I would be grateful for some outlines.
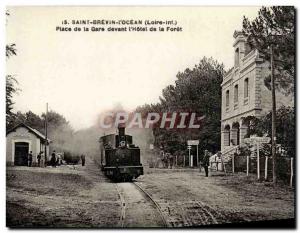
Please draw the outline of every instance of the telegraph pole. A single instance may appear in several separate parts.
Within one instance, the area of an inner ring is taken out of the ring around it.
[[[274,184],[277,183],[277,167],[276,148],[276,105],[275,86],[274,65],[273,51],[273,47],[271,44],[270,46],[270,51],[271,69],[271,82],[272,100],[272,142],[271,140],[272,146],[271,144],[272,150],[273,169],[273,182]]]
[[[46,103],[46,107],[45,122],[45,143],[44,147],[45,155],[44,165],[46,166],[47,160],[47,146],[48,142],[47,137],[47,123],[48,107],[48,103]]]

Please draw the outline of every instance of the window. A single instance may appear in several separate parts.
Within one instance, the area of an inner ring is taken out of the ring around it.
[[[234,101],[235,103],[238,102],[238,85],[235,85],[234,90]]]
[[[235,67],[238,67],[239,65],[239,49],[238,47],[235,51]]]
[[[226,107],[229,107],[229,90],[227,90],[226,93],[226,98],[225,96],[226,102]]]
[[[247,77],[244,81],[244,98],[248,98],[249,94],[249,80]]]

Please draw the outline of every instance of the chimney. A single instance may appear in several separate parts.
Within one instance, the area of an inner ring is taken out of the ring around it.
[[[118,127],[118,133],[120,137],[123,136],[125,136],[125,126],[123,124],[119,124]]]

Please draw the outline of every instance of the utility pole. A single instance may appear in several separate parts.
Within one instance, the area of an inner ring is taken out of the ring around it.
[[[272,137],[271,141],[272,145],[271,144],[272,149],[272,153],[273,169],[273,182],[274,184],[277,183],[277,167],[276,148],[276,105],[275,86],[274,65],[273,51],[273,47],[271,44],[270,47],[270,51],[271,69],[271,82],[272,100]]]
[[[46,107],[45,122],[45,143],[44,147],[45,157],[44,164],[46,167],[47,159],[47,146],[48,142],[47,137],[47,123],[48,107],[48,103],[46,103]]]

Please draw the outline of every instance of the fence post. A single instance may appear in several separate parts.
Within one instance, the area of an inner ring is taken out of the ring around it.
[[[183,160],[183,167],[185,167],[185,155],[184,153]]]
[[[218,172],[218,161],[216,162],[217,170]]]
[[[265,180],[267,180],[268,170],[268,156],[266,156],[265,159]]]
[[[233,174],[235,170],[234,167],[235,167],[234,160],[234,154],[232,154],[232,172]]]
[[[247,171],[246,172],[248,177],[249,175],[249,155],[247,155]]]
[[[290,187],[292,187],[293,183],[293,157],[291,157],[291,172],[290,183]]]
[[[176,164],[176,168],[178,164],[177,154],[176,156],[176,162],[175,160]]]
[[[223,154],[221,154],[221,162],[222,166],[221,164],[223,170],[224,170],[226,176],[227,174],[225,164],[223,160]]]
[[[258,181],[260,178],[260,163],[259,148],[259,144],[257,141],[257,175]]]

